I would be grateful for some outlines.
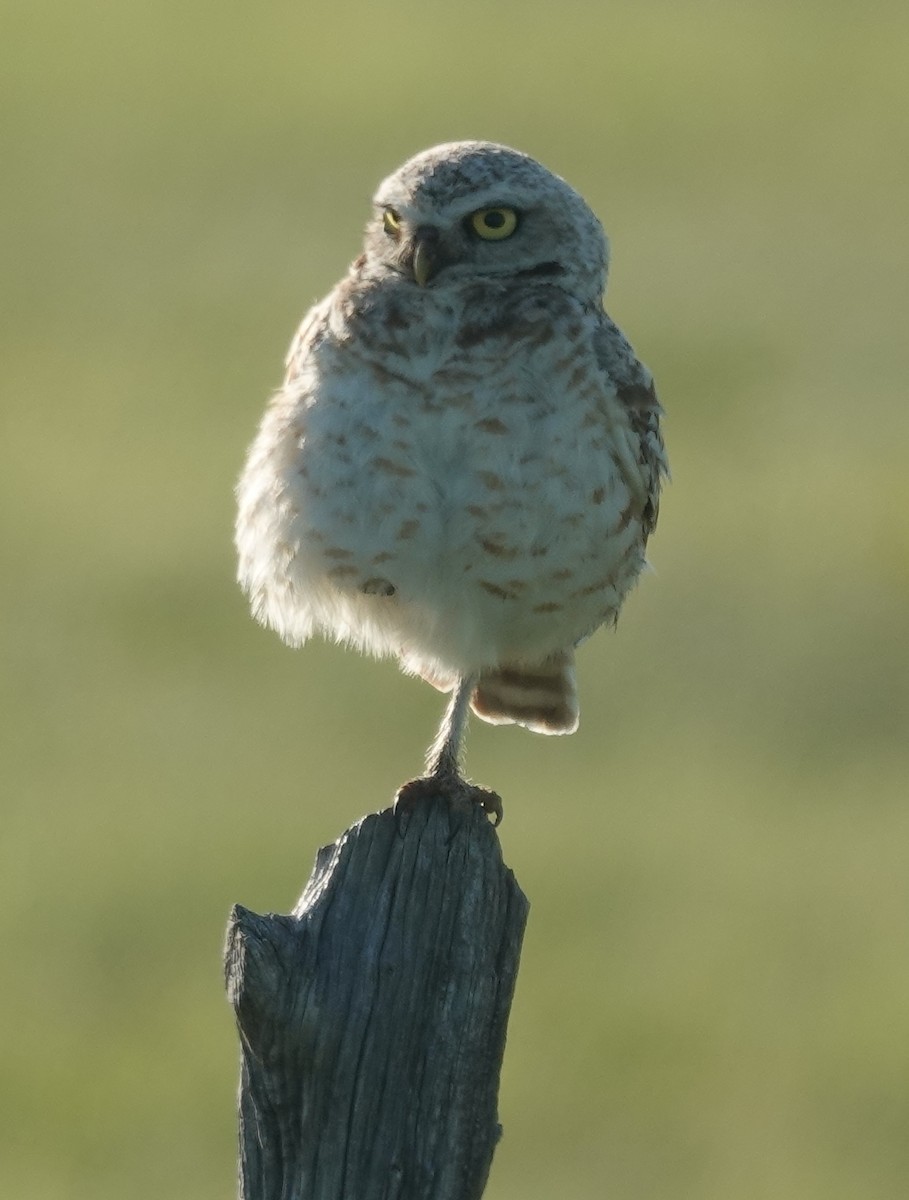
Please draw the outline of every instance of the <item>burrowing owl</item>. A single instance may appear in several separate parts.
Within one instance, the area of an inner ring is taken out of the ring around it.
[[[578,192],[533,159],[504,145],[459,141],[415,156],[378,187],[362,253],[336,288],[309,311],[289,350],[285,382],[267,408],[238,487],[239,580],[257,618],[297,647],[318,631],[377,655],[394,655],[403,668],[454,694],[427,767],[435,784],[456,780],[467,706],[491,724],[514,722],[541,733],[571,733],[578,725],[573,648],[602,624],[612,624],[642,569],[667,467],[652,376],[603,309],[609,247],[600,223]]]

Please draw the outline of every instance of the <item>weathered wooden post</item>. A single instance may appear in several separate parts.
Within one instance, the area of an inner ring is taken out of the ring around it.
[[[482,1196],[498,1136],[497,1095],[508,1020],[529,904],[502,859],[497,833],[480,807],[437,796],[420,802],[403,818],[390,809],[367,816],[318,853],[310,880],[292,914],[259,916],[236,905],[226,935],[227,992],[236,1012],[242,1055],[239,1103],[241,1200],[470,1200]]]

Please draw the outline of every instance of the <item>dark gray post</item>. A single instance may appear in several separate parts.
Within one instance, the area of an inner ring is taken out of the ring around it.
[[[236,1012],[242,1052],[240,1104],[240,1200],[475,1200],[483,1193],[498,1136],[497,1098],[500,1070],[528,903],[502,858],[497,834],[478,805],[455,806],[441,797],[420,802],[398,822],[392,809],[365,817],[317,855],[312,875],[292,915],[259,916],[236,905],[228,927],[226,953],[227,992]]]

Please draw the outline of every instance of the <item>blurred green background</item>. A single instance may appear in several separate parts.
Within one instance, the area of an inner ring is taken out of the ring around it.
[[[487,1194],[499,1200],[613,1196],[657,1200],[832,1200],[905,1196],[909,1174],[909,546],[906,406],[909,176],[909,9],[903,4],[657,2],[261,3],[6,0],[0,33],[2,627],[0,1188],[16,1200],[218,1199],[234,1194],[236,1039],[219,972],[222,934],[231,903],[286,912],[302,889],[316,851],[415,772],[440,712],[440,697],[394,669],[319,643],[294,654],[251,621],[233,581],[232,486],[297,320],[355,256],[374,184],[413,152],[443,140],[479,136],[517,145],[570,179],[601,215],[614,243],[609,308],[658,377],[674,474],[651,553],[657,572],[643,580],[614,634],[600,634],[581,652],[582,731],[562,741],[475,726],[468,761],[473,777],[505,795],[504,853],[533,903],[499,1101],[505,1130]]]

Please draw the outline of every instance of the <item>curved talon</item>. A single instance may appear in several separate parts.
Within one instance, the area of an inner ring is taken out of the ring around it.
[[[493,826],[497,828],[502,822],[504,815],[503,801],[498,793],[484,789],[471,787],[475,802],[479,804],[487,815],[493,818]]]

